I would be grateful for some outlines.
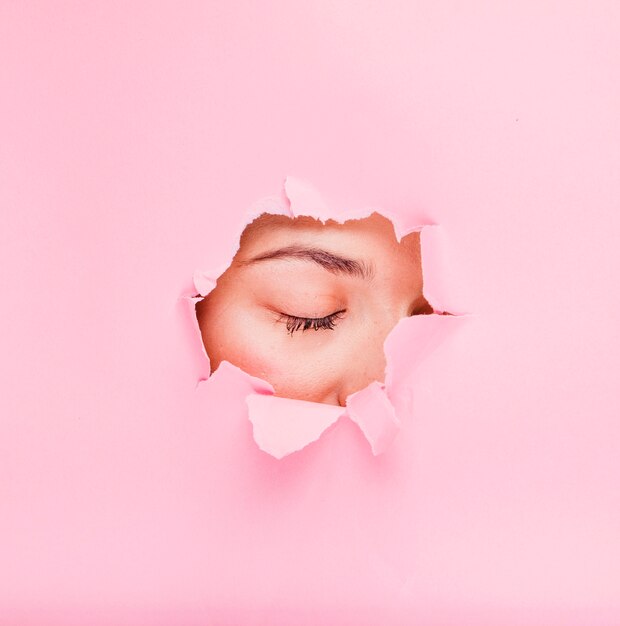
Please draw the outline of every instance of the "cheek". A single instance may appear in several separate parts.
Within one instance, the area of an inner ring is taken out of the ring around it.
[[[324,351],[330,358],[320,355],[314,349],[312,356],[306,353],[300,337],[287,335],[281,328],[275,328],[264,334],[261,340],[250,336],[247,343],[236,342],[230,345],[231,354],[238,360],[237,364],[249,373],[267,380],[274,388],[278,396],[320,402],[324,401],[334,387],[338,374],[330,363],[334,356],[333,351]]]
[[[333,404],[338,404],[338,394],[346,369],[351,365],[343,337],[326,330],[310,331],[303,333],[298,332],[292,337],[287,335],[278,343],[277,360],[272,361],[269,381],[274,385],[277,395],[303,400]]]
[[[345,365],[350,369],[351,339],[348,334],[323,330],[298,332],[291,336],[283,324],[276,322],[252,307],[223,305],[214,302],[201,318],[202,337],[214,372],[224,359],[250,374],[267,381],[273,386],[278,396],[336,404],[337,393]]]
[[[229,319],[226,323],[219,325],[217,342],[211,342],[211,349],[207,345],[207,352],[214,355],[215,366],[225,359],[250,374],[264,379],[273,386],[278,396],[320,402],[329,401],[334,392],[338,378],[338,372],[333,363],[338,360],[333,347],[328,344],[318,349],[314,346],[309,351],[310,341],[320,337],[296,335],[292,337],[279,325],[252,323],[237,324],[234,319]]]
[[[291,354],[287,340],[291,340],[284,327],[267,318],[261,311],[249,306],[224,306],[215,301],[201,320],[203,342],[212,364],[212,370],[216,370],[222,360],[226,360],[254,376],[262,378],[275,386],[282,386],[298,368],[295,357],[300,355]]]
[[[252,375],[267,379],[266,375],[271,369],[270,365],[273,360],[270,356],[273,352],[270,345],[270,331],[247,314],[245,310],[232,307],[221,308],[215,305],[202,319],[201,324],[203,341],[212,365],[212,370],[216,370],[222,360],[226,360]]]

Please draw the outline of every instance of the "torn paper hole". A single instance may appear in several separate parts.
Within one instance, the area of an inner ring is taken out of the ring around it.
[[[420,244],[421,224],[406,232],[399,231],[399,216],[388,218],[374,210],[344,211],[330,209],[313,187],[296,179],[287,178],[283,196],[264,199],[249,209],[237,252],[227,267],[195,272],[194,281],[198,295],[193,297],[199,330],[212,371],[231,364],[239,374],[265,383],[246,399],[255,440],[261,449],[279,459],[312,443],[344,414],[359,426],[375,454],[386,451],[401,425],[392,402],[407,379],[406,373],[416,361],[416,344],[386,342],[395,332],[403,334],[403,328],[420,327],[420,318],[431,318],[440,325],[436,299],[431,305],[425,295]]]

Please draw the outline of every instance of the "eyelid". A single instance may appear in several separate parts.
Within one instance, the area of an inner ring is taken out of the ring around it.
[[[330,330],[334,330],[337,321],[341,319],[346,310],[345,308],[323,317],[315,318],[296,316],[284,313],[280,313],[279,322],[286,322],[286,326],[288,333],[292,336],[294,332],[301,330],[303,332],[310,329],[317,331],[320,329]]]

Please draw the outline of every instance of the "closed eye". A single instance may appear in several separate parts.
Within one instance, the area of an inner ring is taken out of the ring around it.
[[[291,336],[297,331],[305,331],[311,329],[317,331],[320,329],[333,330],[338,322],[346,311],[345,309],[333,313],[324,317],[316,318],[301,317],[282,313],[278,321],[286,323],[286,329]]]

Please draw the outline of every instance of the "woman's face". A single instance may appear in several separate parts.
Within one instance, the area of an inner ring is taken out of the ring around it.
[[[340,224],[329,221],[324,225],[314,219],[264,215],[247,227],[241,238],[240,248],[230,267],[219,279],[216,287],[197,307],[197,315],[204,343],[213,371],[225,360],[270,383],[278,396],[344,406],[347,396],[376,380],[383,381],[386,362],[383,350],[385,338],[401,317],[433,311],[422,295],[422,276],[418,233],[410,234],[397,243],[391,222],[376,213],[369,217]]]

